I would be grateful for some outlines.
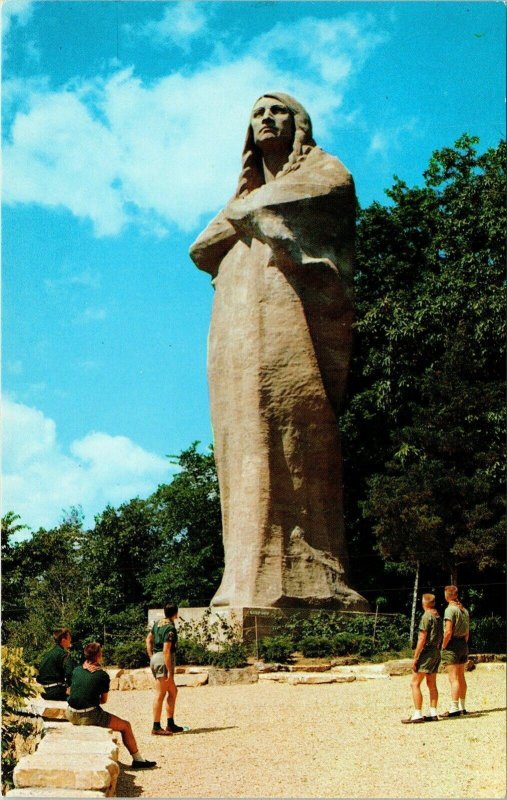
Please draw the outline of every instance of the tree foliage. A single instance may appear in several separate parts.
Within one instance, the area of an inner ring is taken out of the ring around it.
[[[347,499],[357,540],[365,543],[364,529],[372,526],[378,552],[406,569],[418,561],[444,571],[456,580],[458,565],[473,562],[480,570],[501,564],[504,531],[503,458],[504,411],[503,392],[505,325],[505,142],[479,156],[476,150],[477,139],[464,134],[454,146],[433,153],[422,188],[410,188],[399,178],[387,193],[392,203],[388,207],[375,203],[361,213],[358,229],[357,316],[357,347],[352,369],[351,400],[342,421],[349,484]]]

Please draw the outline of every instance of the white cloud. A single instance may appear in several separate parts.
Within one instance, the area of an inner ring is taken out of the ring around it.
[[[2,0],[1,8],[2,35],[8,34],[14,19],[19,25],[26,25],[31,16],[33,8],[33,0]]]
[[[76,321],[79,322],[93,322],[102,321],[106,319],[108,315],[107,309],[101,308],[96,308],[88,307],[80,314]]]
[[[344,93],[381,37],[375,30],[373,17],[350,15],[341,19],[318,20],[310,18],[269,31],[235,47],[237,52],[217,46],[212,59],[201,63],[197,70],[176,72],[146,84],[130,68],[115,72],[107,78],[71,84],[64,90],[51,92],[28,85],[29,95],[13,120],[4,149],[4,190],[6,203],[36,203],[49,207],[64,207],[80,219],[91,221],[97,236],[119,234],[125,225],[133,222],[161,237],[172,224],[187,232],[197,227],[202,216],[218,209],[233,192],[239,172],[241,151],[250,105],[264,91],[285,91],[297,97],[310,110],[317,140],[324,144],[336,127],[347,123],[353,110],[341,111]],[[181,26],[199,32],[198,21],[184,16],[191,13],[189,1],[169,9]]]
[[[152,42],[161,46],[168,45],[176,45],[186,51],[191,41],[199,37],[205,30],[207,18],[202,6],[190,0],[180,0],[180,2],[173,2],[165,7],[161,20],[151,20],[137,30],[129,27],[128,31],[130,35],[150,38]]]
[[[371,136],[368,152],[370,156],[380,156],[383,160],[387,160],[393,150],[395,151],[402,147],[407,136],[419,136],[419,121],[417,117],[413,117],[395,126],[387,127],[375,130]]]
[[[67,452],[59,445],[55,423],[38,410],[5,398],[3,405],[3,457],[4,465],[3,498],[3,514],[12,509],[20,515],[23,522],[34,529],[57,525],[62,515],[62,510],[81,505],[85,511],[87,524],[92,524],[94,515],[102,511],[109,502],[115,506],[136,496],[147,496],[154,491],[159,483],[169,480],[174,468],[167,459],[146,451],[126,437],[97,432],[89,434],[71,444]]]

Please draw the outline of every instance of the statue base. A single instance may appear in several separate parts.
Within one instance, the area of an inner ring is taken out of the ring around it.
[[[354,615],[374,614],[374,612],[360,610],[352,611],[333,608],[303,607],[246,607],[211,606],[207,607],[179,607],[179,632],[180,638],[185,638],[192,630],[207,628],[212,637],[211,648],[216,647],[228,640],[227,634],[232,628],[239,638],[245,643],[258,642],[261,638],[273,635],[276,631],[277,625],[296,616],[311,619],[324,610],[347,616]],[[148,620],[149,626],[156,620],[163,616],[163,609],[149,609],[148,614]]]

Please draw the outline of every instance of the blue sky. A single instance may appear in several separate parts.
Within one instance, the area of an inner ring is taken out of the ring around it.
[[[208,275],[198,271],[187,256],[189,244],[233,192],[239,172],[241,150],[251,105],[264,91],[286,91],[300,100],[311,114],[317,143],[341,158],[354,175],[360,204],[382,201],[394,175],[417,185],[433,150],[451,144],[465,131],[480,136],[482,148],[496,145],[504,134],[504,8],[502,2],[213,2],[129,2],[4,0],[2,9],[3,203],[3,306],[4,512],[14,509],[30,527],[57,525],[63,510],[81,504],[88,524],[107,505],[150,494],[173,470],[167,458],[199,440],[204,448],[212,441],[206,378],[206,346],[213,294]]]

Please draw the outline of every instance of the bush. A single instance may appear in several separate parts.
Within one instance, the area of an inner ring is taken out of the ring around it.
[[[349,655],[358,653],[359,649],[359,642],[360,638],[356,635],[346,632],[342,632],[334,635],[331,640],[331,649],[332,655],[339,656]]]
[[[245,646],[242,643],[235,642],[223,644],[218,651],[208,651],[209,655],[209,663],[214,666],[227,669],[241,667],[247,665],[247,654]]]
[[[179,665],[185,664],[204,665],[209,665],[209,651],[205,645],[195,639],[187,638],[182,638],[178,640],[176,652],[176,664]]]
[[[116,645],[112,651],[113,659],[115,664],[122,668],[131,669],[135,669],[145,667],[149,665],[149,660],[146,649],[145,643],[140,641],[135,641]]]
[[[472,653],[506,653],[505,620],[498,616],[490,616],[471,620],[470,629],[470,639],[469,646]]]
[[[305,657],[325,657],[331,655],[332,651],[332,646],[331,639],[325,636],[307,635],[300,640],[299,647]]]
[[[292,639],[287,636],[280,636],[266,637],[260,640],[259,645],[259,657],[268,662],[273,662],[286,663],[290,661],[292,653],[294,650]]]
[[[25,699],[37,695],[36,678],[37,670],[24,661],[22,648],[13,648],[2,645],[1,650],[2,672],[2,704],[4,711],[16,711],[22,707]]]
[[[12,787],[12,774],[18,759],[16,744],[16,736],[25,738],[32,734],[34,729],[34,723],[16,715],[16,711],[22,708],[25,700],[38,694],[35,679],[37,671],[23,660],[23,648],[13,648],[2,645],[1,649],[2,671],[2,728],[1,747],[2,789]]]

